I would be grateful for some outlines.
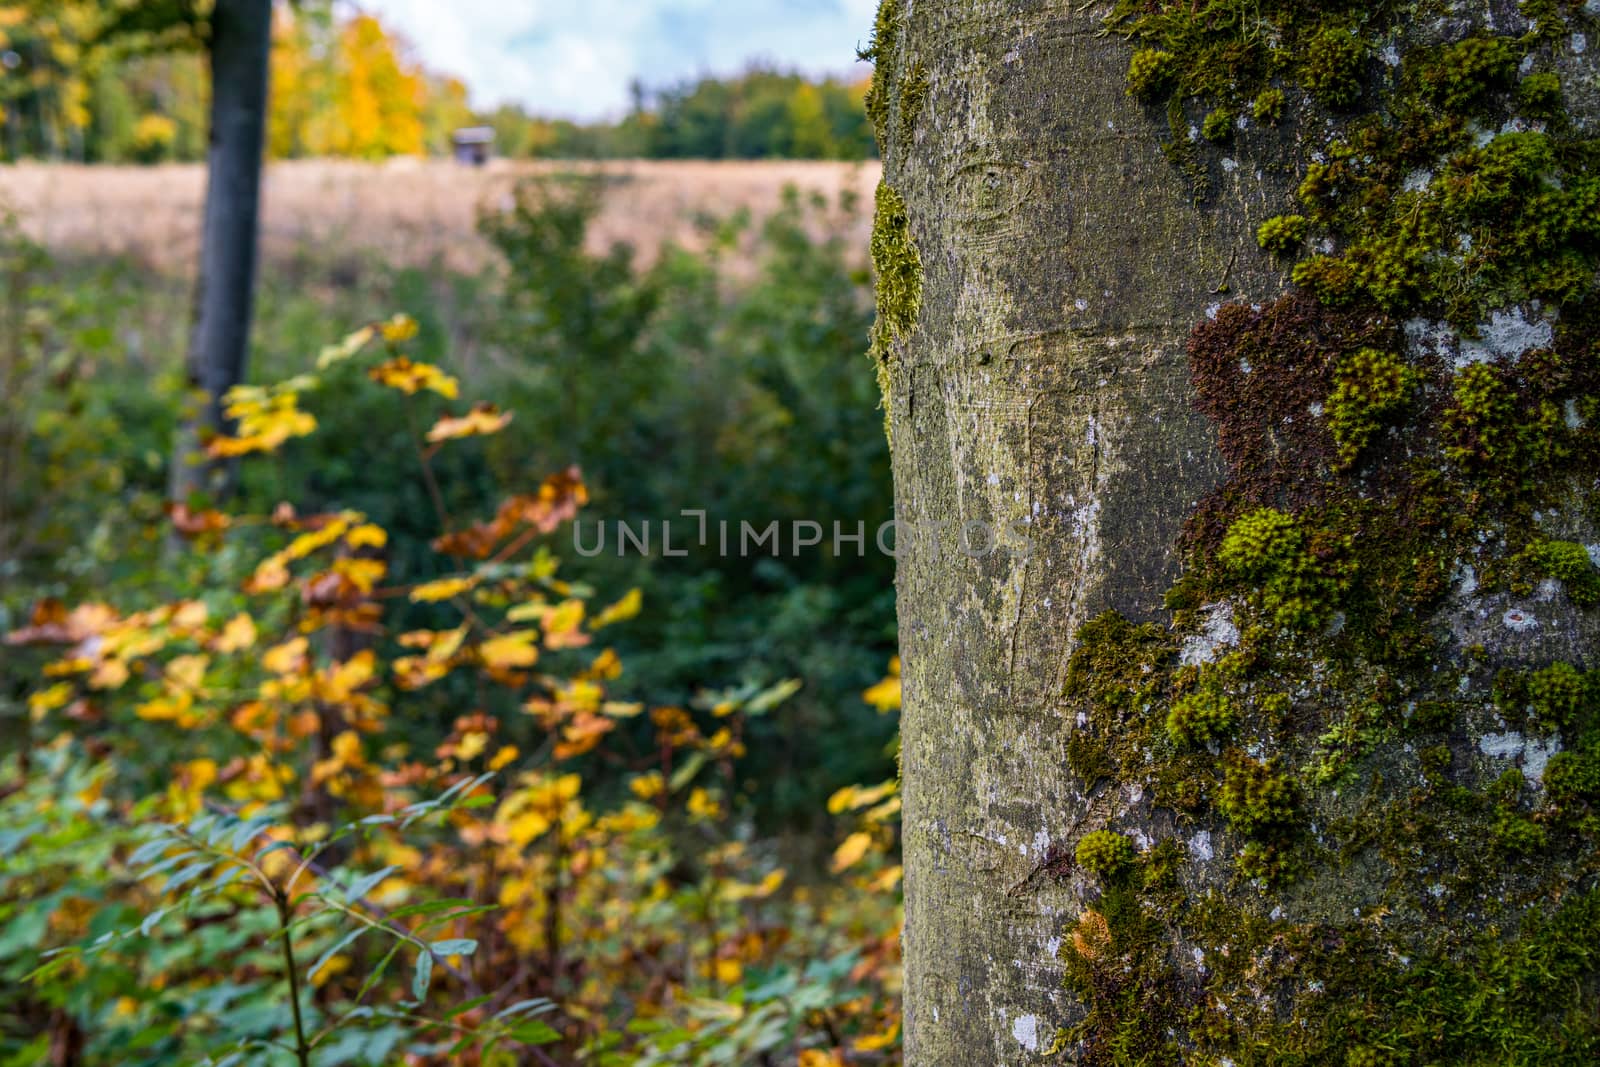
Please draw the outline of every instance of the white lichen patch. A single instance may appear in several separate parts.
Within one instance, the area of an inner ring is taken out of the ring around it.
[[[1523,608],[1514,607],[1507,610],[1502,616],[1502,623],[1514,633],[1524,633],[1537,628],[1539,624],[1537,618]]]
[[[1506,760],[1514,759],[1521,754],[1525,746],[1525,741],[1522,735],[1514,730],[1505,732],[1485,734],[1479,739],[1478,746],[1483,754],[1492,758]]]
[[[1037,1052],[1039,1047],[1038,1019],[1036,1015],[1028,1014],[1020,1016],[1012,1022],[1011,1032],[1014,1039],[1030,1052]]]
[[[1180,663],[1195,666],[1215,661],[1220,648],[1236,646],[1240,639],[1240,631],[1234,622],[1232,606],[1226,603],[1218,603],[1207,610],[1201,633],[1186,638],[1180,651]]]
[[[1461,367],[1472,363],[1492,361],[1502,357],[1515,358],[1532,349],[1550,346],[1553,340],[1553,329],[1550,323],[1542,319],[1530,321],[1519,307],[1505,311],[1494,311],[1487,322],[1478,326],[1479,337],[1475,339],[1462,339],[1454,365]]]
[[[1485,734],[1479,739],[1478,748],[1485,755],[1494,759],[1507,761],[1520,760],[1520,767],[1525,778],[1536,785],[1542,783],[1542,778],[1550,759],[1561,750],[1560,737],[1554,735],[1544,738],[1526,738],[1519,731],[1508,731]]]
[[[1418,317],[1406,321],[1403,326],[1409,352],[1416,356],[1453,354],[1458,336],[1454,330],[1446,323]]]
[[[1188,842],[1190,852],[1195,859],[1201,862],[1208,862],[1214,858],[1214,850],[1210,831],[1202,830],[1196,833]]]
[[[1530,739],[1525,746],[1523,754],[1522,770],[1528,780],[1537,784],[1542,784],[1542,778],[1549,760],[1561,750],[1560,738],[1557,734],[1543,739]]]

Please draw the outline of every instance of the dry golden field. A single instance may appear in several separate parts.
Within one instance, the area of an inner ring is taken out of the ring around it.
[[[648,261],[664,241],[699,244],[698,218],[727,216],[742,208],[758,221],[777,206],[785,184],[825,194],[835,206],[821,227],[849,226],[851,244],[865,251],[878,163],[637,161],[598,164],[497,162],[477,170],[448,162],[405,159],[376,164],[340,161],[290,161],[269,165],[264,187],[264,256],[269,260],[311,249],[324,254],[376,255],[392,262],[420,265],[441,259],[450,266],[469,270],[486,262],[487,248],[474,227],[480,211],[505,205],[520,178],[563,171],[600,171],[612,178],[603,209],[590,234],[596,249],[626,240]],[[194,263],[205,169],[196,163],[149,167],[22,164],[0,167],[0,205],[18,213],[27,232],[52,250],[69,254],[125,254],[163,270],[187,271]],[[840,192],[856,191],[862,207],[848,220],[836,209]]]

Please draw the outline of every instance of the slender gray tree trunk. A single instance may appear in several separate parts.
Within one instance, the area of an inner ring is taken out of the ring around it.
[[[209,57],[212,90],[207,184],[196,298],[195,325],[186,362],[188,383],[200,406],[179,432],[172,463],[170,498],[181,503],[198,490],[218,494],[227,490],[231,466],[205,460],[204,440],[227,427],[221,397],[243,379],[247,361],[257,267],[261,179],[267,114],[272,0],[217,0],[210,22]]]
[[[878,66],[871,100],[887,150],[873,249],[880,278],[880,318],[873,351],[882,364],[902,546],[897,583],[904,685],[905,1051],[911,1067],[966,1067],[1047,1062],[1190,1062],[1188,1055],[1115,1054],[1102,1033],[1071,1032],[1095,1006],[1068,985],[1069,955],[1104,969],[1107,998],[1177,1008],[1126,1021],[1178,1049],[1204,1044],[1196,1028],[1222,995],[1206,985],[1220,970],[1189,929],[1163,929],[1153,950],[1128,950],[1102,880],[1076,862],[1076,842],[1102,826],[1130,836],[1143,856],[1166,839],[1179,844],[1178,879],[1191,905],[1214,890],[1257,925],[1292,916],[1335,939],[1359,927],[1379,898],[1372,870],[1315,868],[1297,890],[1244,890],[1232,862],[1245,843],[1215,811],[1179,812],[1152,800],[1159,767],[1092,775],[1071,745],[1089,725],[1080,701],[1069,697],[1068,669],[1080,628],[1106,611],[1167,625],[1162,595],[1181,577],[1180,531],[1227,474],[1214,427],[1197,410],[1185,343],[1224,303],[1269,304],[1290,289],[1285,268],[1257,248],[1256,226],[1293,208],[1301,156],[1290,132],[1257,124],[1186,171],[1163,152],[1169,121],[1125,91],[1132,44],[1102,29],[1110,4],[984,0],[887,0],[872,49]],[[1254,1010],[1275,1003],[1288,1015],[1320,980],[1279,976],[1263,961],[1257,986],[1229,977]],[[1558,646],[1520,648],[1518,663],[1550,662],[1552,648],[1585,661],[1594,645],[1593,626],[1566,616]],[[1455,736],[1457,767],[1490,774],[1473,740],[1497,727],[1477,724]],[[1422,780],[1412,749],[1397,742],[1381,773],[1409,785]],[[1305,801],[1329,822],[1341,803],[1332,788]],[[978,558],[984,533],[965,522],[1000,531],[1000,549]],[[1172,131],[1195,142],[1201,112],[1190,111]],[[1008,528],[1024,531],[1032,551],[1007,551]],[[1159,912],[1139,896],[1146,914],[1195,916],[1187,904]],[[1295,1062],[1267,1049],[1237,1062]],[[1240,936],[1234,958],[1264,949]],[[1352,1064],[1425,1061],[1350,1058]],[[1569,870],[1548,884],[1578,885]],[[1210,189],[1197,204],[1196,178]]]

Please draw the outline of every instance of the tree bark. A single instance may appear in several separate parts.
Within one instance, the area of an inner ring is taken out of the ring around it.
[[[211,15],[208,47],[212,89],[207,185],[196,296],[195,324],[186,361],[187,380],[199,407],[179,431],[172,460],[170,497],[182,504],[195,492],[222,493],[228,488],[231,466],[207,461],[203,447],[208,438],[227,429],[222,397],[243,379],[247,362],[258,255],[260,189],[267,113],[272,0],[218,0]]]
[[[1086,721],[1064,692],[1078,628],[1107,610],[1166,625],[1163,596],[1183,571],[1178,538],[1187,518],[1228,475],[1214,428],[1197,411],[1185,344],[1225,302],[1266,305],[1290,289],[1285,271],[1257,247],[1256,226],[1292,208],[1298,173],[1292,133],[1258,124],[1180,167],[1162,149],[1169,136],[1201,145],[1194,108],[1173,123],[1125,91],[1132,45],[1102,31],[1109,4],[980,0],[887,0],[872,51],[888,194],[880,194],[880,233],[885,202],[902,209],[917,260],[878,255],[879,282],[904,267],[894,291],[920,290],[920,301],[882,303],[874,351],[883,364],[901,548],[897,583],[903,680],[905,1057],[913,1067],[1037,1063],[1050,1050],[1075,1063],[1084,1052],[1064,1037],[1088,1007],[1067,988],[1063,954],[1102,888],[1073,861],[1073,846],[1088,832],[1111,824],[1146,847],[1166,836],[1196,841],[1181,877],[1191,896],[1230,885],[1232,869],[1203,862],[1228,830],[1220,819],[1186,818],[1156,806],[1138,780],[1087,780],[1070,770],[1069,742]],[[1297,891],[1287,908],[1333,923],[1351,900],[1348,872]],[[1031,552],[963,553],[958,528],[971,522],[1026,531]],[[1169,946],[1175,980],[1200,990],[1205,977],[1175,933]],[[1572,623],[1561,638],[1586,658],[1594,643],[1593,625]],[[1524,650],[1524,662],[1549,662],[1549,648]]]
[[[1174,546],[1183,518],[1222,475],[1212,432],[1192,407],[1184,345],[1193,322],[1226,296],[1270,297],[1281,281],[1255,248],[1245,220],[1273,213],[1283,189],[1242,168],[1227,173],[1217,205],[1201,211],[1181,175],[1164,158],[1144,110],[1122,91],[1128,48],[1114,37],[1098,36],[1103,12],[1065,1],[1014,14],[1001,4],[917,0],[893,65],[924,64],[933,90],[909,137],[891,137],[886,179],[904,196],[924,271],[922,315],[890,362],[897,521],[1024,524],[1033,552],[968,559],[950,539],[916,538],[900,561],[898,587],[902,659],[907,1064],[1018,1064],[1049,1045],[1070,1004],[1056,952],[1079,903],[1072,885],[1036,876],[1114,797],[1089,797],[1067,770],[1065,746],[1073,726],[1056,707],[1075,629],[1108,607],[1148,619],[1178,572]]]

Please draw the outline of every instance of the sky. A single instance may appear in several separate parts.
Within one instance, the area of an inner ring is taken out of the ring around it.
[[[855,49],[866,41],[878,0],[359,0],[359,5],[405,37],[428,69],[460,77],[468,85],[474,107],[489,108],[504,102],[520,103],[534,113],[584,120],[620,116],[628,107],[630,82],[636,77],[652,88],[704,74],[732,74],[756,59],[813,74],[852,74],[855,68]]]

